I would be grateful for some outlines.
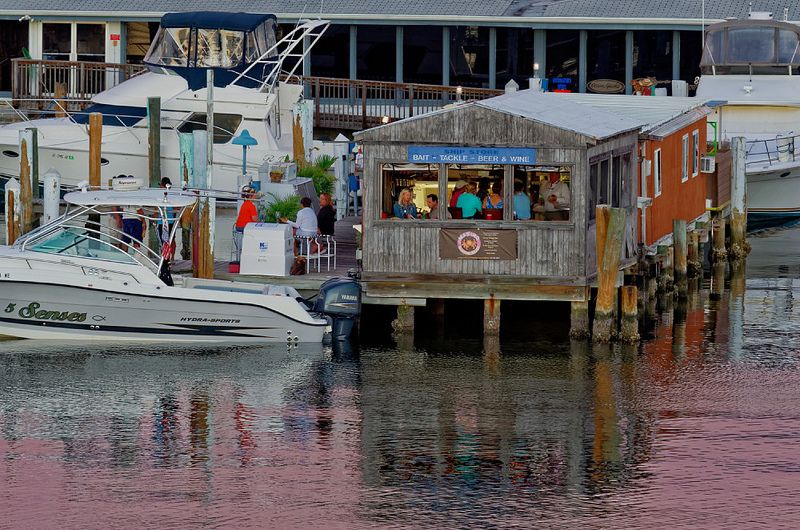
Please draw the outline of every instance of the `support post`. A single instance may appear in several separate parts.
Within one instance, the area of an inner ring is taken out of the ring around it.
[[[726,221],[725,219],[720,218],[715,220],[712,226],[713,234],[713,241],[712,262],[716,263],[727,260],[727,253],[725,243]]]
[[[19,131],[19,145],[20,153],[19,194],[16,198],[19,205],[19,231],[16,236],[23,235],[31,231],[33,223],[33,209],[31,148],[33,135],[31,130],[27,129]]]
[[[157,96],[147,98],[148,138],[148,177],[149,187],[154,188],[159,187],[161,179],[161,157],[160,153],[161,135],[160,110],[161,110],[161,98]],[[213,116],[211,119],[213,124]]]
[[[450,27],[445,25],[442,29],[442,86],[450,86]],[[442,93],[446,95],[446,92]]]
[[[31,131],[30,143],[31,147],[30,151],[31,163],[30,161],[31,169],[31,182],[33,198],[40,198],[41,196],[39,185],[40,181],[39,174],[40,174],[39,167],[38,130],[37,128],[28,128],[27,130]]]
[[[579,35],[578,73],[578,92],[585,93],[587,89],[587,56],[588,30],[580,30]]]
[[[534,63],[539,65],[538,73],[540,78],[546,78],[547,68],[546,70],[547,42],[547,29],[534,29]]]
[[[497,60],[496,56],[497,48],[497,41],[496,28],[492,27],[489,30],[489,89],[495,89],[497,85],[496,84]]]
[[[54,117],[58,118],[62,118],[66,117],[66,104],[65,100],[67,88],[65,83],[56,83],[55,88],[55,102],[56,106],[55,110]]]
[[[61,178],[60,173],[51,167],[44,175],[43,219],[42,224],[49,223],[59,216],[59,206],[61,186]]]
[[[681,34],[679,30],[674,30],[672,34],[672,80],[680,80],[680,66],[681,44]]]
[[[687,257],[688,253],[686,221],[677,219],[673,221],[673,246],[674,256],[673,267],[674,275],[673,277],[674,285],[679,297],[685,298],[688,292],[687,269]]]
[[[597,209],[597,217],[596,230],[598,291],[593,328],[593,341],[604,343],[610,342],[614,338],[615,330],[614,308],[617,295],[617,280],[619,273],[619,266],[624,235],[626,213],[624,209],[612,208],[607,205],[599,205]]]
[[[671,292],[673,288],[672,252],[672,248],[666,245],[659,245],[657,249],[657,253],[659,257],[659,269],[657,283],[657,290],[661,293]]]
[[[575,301],[571,302],[571,326],[569,335],[571,339],[578,340],[583,340],[588,339],[591,335],[589,316],[589,300],[587,296],[587,299],[583,301]]]
[[[6,183],[4,191],[5,199],[6,233],[5,235],[6,245],[12,245],[17,239],[19,235],[19,215],[20,211],[18,198],[20,191],[20,186],[18,181],[14,179],[9,179]]]
[[[688,278],[696,278],[702,274],[703,266],[700,251],[700,245],[699,241],[700,237],[697,232],[694,231],[688,234],[687,273]]]
[[[215,198],[206,196],[200,199],[198,246],[197,277],[204,278],[214,278],[214,240],[215,218]],[[205,139],[205,145],[199,149],[200,153],[205,153],[205,176],[203,189],[213,189],[213,166],[214,106],[214,71],[210,69],[207,72],[207,112],[205,136],[198,137]],[[196,154],[199,146],[195,145]]]
[[[731,242],[729,254],[731,260],[743,259],[748,255],[751,249],[750,245],[746,240],[746,175],[745,171],[746,155],[745,139],[741,137],[734,137],[731,142],[732,146],[732,172],[731,195]]]
[[[483,326],[484,336],[498,336],[500,332],[500,300],[493,297],[484,300],[484,311]]]
[[[406,304],[397,306],[397,318],[392,323],[392,328],[395,333],[413,333],[414,329],[414,307]]]
[[[627,30],[625,34],[625,94],[632,95],[633,65],[634,43],[634,35],[632,30]]]
[[[101,157],[102,129],[103,125],[102,120],[102,114],[94,112],[90,114],[89,119],[89,184],[90,188],[97,189],[101,186]]]
[[[623,286],[621,289],[621,297],[622,299],[621,308],[620,341],[628,343],[634,343],[640,341],[640,336],[638,332],[638,290],[636,286]]]

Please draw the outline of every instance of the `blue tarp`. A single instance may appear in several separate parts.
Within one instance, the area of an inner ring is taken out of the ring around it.
[[[102,104],[94,104],[85,109],[81,114],[73,114],[72,117],[75,122],[81,124],[89,124],[89,114],[95,112],[103,113],[103,125],[114,126],[132,126],[137,123],[146,116],[147,112],[146,108],[142,107],[122,106]]]
[[[194,11],[196,12],[168,13],[163,16],[159,25],[164,28],[188,28],[223,29],[237,31],[251,31],[261,24],[270,19],[276,19],[275,15],[267,14],[240,13],[205,11]]]

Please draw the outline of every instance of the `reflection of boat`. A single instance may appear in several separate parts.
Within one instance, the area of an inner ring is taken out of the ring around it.
[[[772,20],[768,13],[751,13],[750,18],[716,24],[707,29],[701,69],[702,75],[697,90],[697,97],[724,102],[709,119],[716,120],[723,141],[742,135],[747,141],[746,175],[747,179],[748,229],[800,218],[800,160],[795,149],[796,134],[800,131],[800,29],[794,24]]]
[[[279,78],[286,59],[290,76],[296,71],[311,46],[302,47],[304,39],[312,46],[327,27],[327,21],[314,21],[301,24],[276,43],[276,18],[272,15],[213,12],[166,13],[145,59],[149,72],[134,77],[93,97],[91,106],[66,118],[52,118],[21,122],[0,127],[0,174],[10,176],[19,175],[19,129],[37,127],[40,165],[44,168],[57,167],[65,185],[74,186],[84,179],[88,166],[88,117],[91,112],[103,112],[102,175],[104,181],[120,174],[145,177],[148,173],[147,99],[156,96],[161,97],[161,162],[163,175],[179,176],[179,134],[206,128],[206,71],[213,70],[215,75],[214,104],[214,188],[235,190],[242,168],[242,146],[232,144],[232,139],[246,129],[259,143],[249,151],[248,168],[252,172],[265,161],[280,161],[292,152],[291,115],[302,95],[300,86],[280,83]]]
[[[62,217],[24,236],[11,247],[0,247],[0,334],[25,338],[100,340],[204,341],[225,342],[320,342],[330,320],[336,330],[349,327],[360,308],[360,288],[354,281],[342,280],[322,288],[317,304],[320,312],[312,312],[294,288],[238,282],[176,277],[174,281],[169,272],[169,257],[179,223],[174,223],[170,232],[162,226],[164,243],[162,254],[154,252],[138,237],[131,236],[136,230],[118,228],[119,209],[123,208],[129,220],[143,219],[147,222],[178,218],[183,209],[195,203],[196,197],[163,190],[139,190],[135,191],[85,191],[68,193],[64,198],[70,206]]]

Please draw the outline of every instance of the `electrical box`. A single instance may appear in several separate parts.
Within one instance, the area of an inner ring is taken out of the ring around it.
[[[240,262],[240,274],[275,276],[289,276],[294,259],[294,241],[292,229],[288,224],[268,223],[250,223],[245,226],[242,242],[242,250]]]

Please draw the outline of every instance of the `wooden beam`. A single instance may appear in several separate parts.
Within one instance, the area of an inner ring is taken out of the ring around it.
[[[103,117],[101,113],[92,112],[89,116],[89,186],[96,189],[101,186],[101,154]]]
[[[31,175],[32,170],[30,160],[31,135],[29,130],[20,131],[20,186],[19,197],[20,223],[18,236],[23,235],[31,231],[33,220],[33,201]]]
[[[624,237],[626,213],[624,209],[615,208],[605,205],[599,205],[597,209],[597,253],[598,291],[593,328],[593,339],[597,342],[610,342],[615,336],[615,328],[614,309],[617,292],[617,280]]]
[[[365,287],[365,292],[372,298],[392,297],[397,298],[432,298],[455,299],[485,299],[491,296],[499,300],[546,301],[584,301],[586,296],[586,286],[554,285],[511,285],[468,284],[456,285],[448,283],[417,283],[375,282],[361,280]]]

